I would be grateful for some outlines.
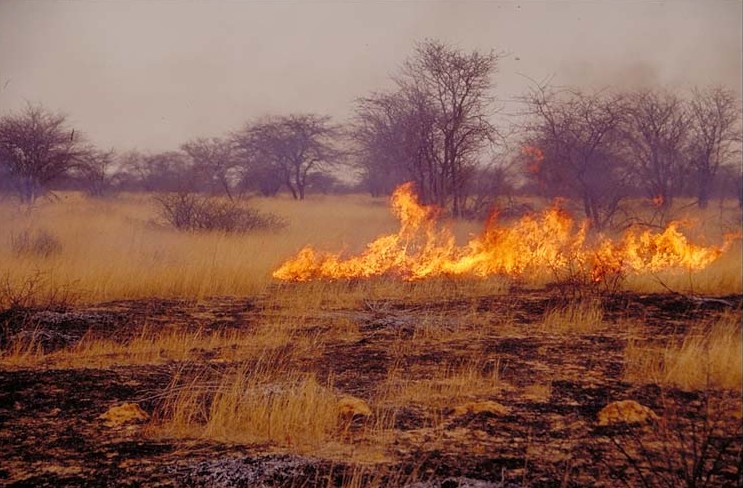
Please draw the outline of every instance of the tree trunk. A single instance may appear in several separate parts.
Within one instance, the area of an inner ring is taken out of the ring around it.
[[[700,172],[698,179],[698,191],[697,195],[698,199],[697,201],[699,209],[703,209],[707,208],[709,201],[710,187],[710,183],[711,179],[706,172]]]

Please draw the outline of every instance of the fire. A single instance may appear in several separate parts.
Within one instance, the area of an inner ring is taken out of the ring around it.
[[[541,173],[542,165],[545,159],[543,151],[539,148],[534,146],[527,146],[522,147],[521,152],[527,159],[526,169],[528,173],[532,174],[537,175]]]
[[[665,200],[663,196],[664,195],[658,194],[660,195],[653,196],[650,201],[652,206],[658,208],[662,207],[664,204]]]
[[[334,279],[367,278],[377,276],[393,276],[409,281],[442,276],[486,277],[496,275],[517,276],[546,270],[556,273],[579,270],[597,281],[611,274],[653,273],[669,269],[702,270],[724,252],[732,239],[727,239],[722,246],[705,247],[691,244],[679,230],[680,223],[672,223],[662,232],[630,230],[617,240],[599,236],[589,239],[587,223],[577,223],[563,210],[553,207],[537,214],[525,216],[509,226],[501,225],[496,215],[491,216],[480,235],[464,246],[457,246],[450,230],[439,222],[439,209],[420,204],[410,182],[396,188],[391,198],[392,211],[401,223],[398,233],[381,236],[367,245],[360,255],[346,257],[305,247],[297,255],[280,266],[272,275],[279,280],[302,281]]]

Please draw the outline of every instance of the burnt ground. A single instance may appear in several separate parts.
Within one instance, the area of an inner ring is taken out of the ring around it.
[[[322,486],[347,484],[427,487],[450,486],[612,486],[621,485],[676,486],[698,475],[711,486],[741,486],[740,392],[709,390],[692,392],[646,383],[624,381],[624,349],[628,340],[627,319],[641,324],[641,334],[651,341],[682,336],[694,324],[725,312],[740,313],[742,296],[697,299],[674,295],[620,295],[603,299],[605,326],[586,333],[546,333],[535,326],[546,311],[560,304],[560,297],[544,291],[521,291],[504,295],[409,301],[395,299],[319,307],[299,315],[309,330],[320,333],[340,318],[358,326],[353,339],[330,338],[316,357],[307,358],[300,366],[332,380],[337,391],[369,400],[394,365],[414,375],[435,367],[477,357],[499,369],[503,388],[486,398],[509,407],[506,415],[487,412],[453,415],[451,409],[436,411],[414,404],[394,409],[394,441],[386,447],[387,464],[358,466],[348,461],[294,454],[281,446],[230,443],[213,440],[158,438],[143,423],[108,427],[98,417],[112,406],[135,401],[149,414],[157,410],[160,396],[181,366],[175,361],[96,368],[4,367],[0,371],[0,486]],[[175,300],[120,301],[62,310],[13,310],[0,313],[0,346],[6,348],[11,339],[34,333],[48,352],[75,345],[85,334],[126,342],[146,325],[151,330],[250,330],[262,320],[282,313],[279,302],[262,299],[218,298],[199,301]],[[667,420],[663,428],[651,425],[600,427],[596,415],[608,402],[633,398]],[[414,339],[425,315],[444,339],[399,351],[399,345]],[[456,330],[475,318],[483,332],[475,336],[458,334]]]

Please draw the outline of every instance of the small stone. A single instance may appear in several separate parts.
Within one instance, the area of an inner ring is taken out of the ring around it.
[[[633,400],[622,400],[613,402],[604,407],[598,414],[598,422],[600,426],[604,426],[618,424],[630,424],[645,423],[649,421],[654,421],[658,419],[658,415],[649,408]]]

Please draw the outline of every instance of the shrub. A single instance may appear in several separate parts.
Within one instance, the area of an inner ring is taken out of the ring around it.
[[[285,222],[275,215],[262,213],[254,209],[245,207],[235,203],[211,197],[207,197],[188,192],[180,192],[156,197],[156,201],[160,208],[160,213],[164,220],[177,229],[187,231],[248,232],[258,230],[274,230],[285,226]]]
[[[36,271],[26,275],[14,276],[7,272],[0,278],[0,312],[30,309],[62,310],[66,309],[78,299],[77,295],[71,291],[72,284],[60,285],[53,280],[47,272]]]

